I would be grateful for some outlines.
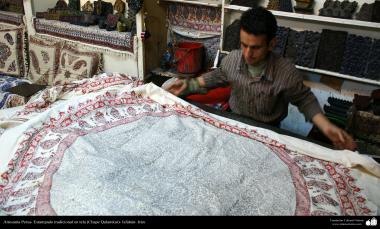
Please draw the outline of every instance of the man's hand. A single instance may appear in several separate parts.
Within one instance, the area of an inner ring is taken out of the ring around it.
[[[333,143],[335,147],[336,147],[339,149],[348,149],[353,151],[354,150],[358,147],[357,146],[352,137],[343,130],[339,128],[332,124],[325,128],[324,133]]]
[[[322,113],[317,113],[312,119],[313,123],[322,131],[324,135],[330,139],[334,145],[336,147],[339,149],[343,149],[354,150],[357,148],[357,144],[355,142],[352,137],[343,130],[331,123]]]
[[[187,87],[187,85],[186,80],[177,79],[171,83],[163,88],[165,89],[165,90],[177,96],[184,92]]]

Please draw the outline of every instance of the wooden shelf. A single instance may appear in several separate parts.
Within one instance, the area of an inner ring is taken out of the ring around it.
[[[323,22],[326,23],[343,25],[347,26],[362,27],[376,29],[380,29],[380,23],[370,22],[357,20],[328,17],[321,16],[315,15],[303,14],[290,12],[276,11],[271,10],[271,11],[275,16],[287,18],[299,19],[307,21]],[[241,11],[246,11],[251,8],[247,7],[240,6],[234,5],[225,5],[224,8],[227,9]]]
[[[221,0],[220,2],[212,1],[213,0],[207,1],[201,1],[203,2],[198,1],[194,1],[180,0],[160,0],[163,2],[171,2],[187,4],[200,5],[214,7],[221,7],[222,5]]]

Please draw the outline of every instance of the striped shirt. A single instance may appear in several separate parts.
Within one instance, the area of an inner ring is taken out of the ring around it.
[[[271,53],[269,55],[266,66],[260,77],[254,77],[250,76],[247,65],[244,60],[241,50],[234,50],[222,60],[221,66],[213,71],[203,75],[206,84],[205,87],[210,88],[227,84],[231,85],[232,89],[229,103],[231,110],[235,113],[253,118],[253,119],[261,122],[274,124],[278,123],[287,116],[289,103],[295,105],[305,116],[307,120],[311,120],[313,116],[322,111],[316,98],[308,87],[303,84],[303,78],[301,74],[295,67],[293,63],[288,60]]]

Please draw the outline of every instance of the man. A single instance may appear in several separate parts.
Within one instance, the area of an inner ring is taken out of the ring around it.
[[[277,23],[273,14],[262,7],[247,10],[241,17],[240,36],[241,50],[235,50],[223,59],[220,67],[213,71],[191,80],[178,80],[167,86],[167,90],[173,94],[178,95],[199,91],[200,89],[216,87],[225,84],[230,84],[232,88],[229,104],[232,111],[238,114],[248,116],[258,121],[270,124],[276,126],[287,116],[289,102],[297,106],[300,111],[304,114],[307,120],[311,120],[333,143],[337,148],[354,150],[356,145],[352,138],[343,130],[334,125],[324,116],[317,100],[309,88],[304,85],[302,76],[290,61],[278,56],[271,52],[275,46],[276,40]]]

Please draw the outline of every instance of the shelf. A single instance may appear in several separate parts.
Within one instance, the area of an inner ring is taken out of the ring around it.
[[[308,68],[306,67],[296,65],[296,68],[300,70],[316,73],[332,76],[345,79],[351,80],[353,81],[365,83],[373,85],[379,85],[380,87],[380,81],[378,80],[374,80],[363,78],[353,76],[349,75],[342,74],[335,72],[319,69]],[[224,54],[228,54],[231,52],[223,50],[220,52]]]
[[[222,5],[222,3],[220,2],[209,0],[211,1],[201,1],[203,2],[198,1],[194,1],[180,0],[160,0],[163,2],[171,2],[187,4],[200,5],[214,7],[221,7]]]
[[[276,11],[271,10],[271,11],[275,16],[287,18],[300,19],[308,21],[322,22],[326,23],[344,25],[348,26],[363,27],[376,29],[380,29],[380,23],[370,22],[357,20],[328,17],[321,16],[315,15],[303,14],[290,12]],[[224,8],[227,9],[241,11],[246,11],[251,8],[247,7],[234,5],[225,5]]]
[[[333,76],[336,77],[350,80],[374,85],[380,85],[380,81],[376,80],[367,79],[365,78],[361,78],[349,75],[342,74],[335,72],[319,69],[314,69],[296,65],[296,68],[302,70],[311,72],[316,73]]]

